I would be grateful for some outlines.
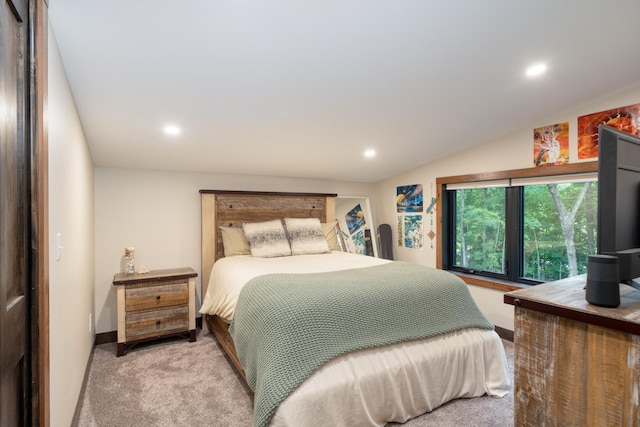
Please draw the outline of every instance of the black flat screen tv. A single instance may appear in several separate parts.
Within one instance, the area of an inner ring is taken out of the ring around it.
[[[621,254],[625,256],[630,256],[636,259],[626,260],[619,256],[621,264],[621,280],[626,281],[640,276],[640,218],[640,137],[627,133],[605,125],[600,125],[598,135],[598,149],[599,153],[598,174],[598,188],[597,245],[599,254]],[[623,277],[622,264],[632,263],[636,266],[630,274],[638,274],[633,277]]]

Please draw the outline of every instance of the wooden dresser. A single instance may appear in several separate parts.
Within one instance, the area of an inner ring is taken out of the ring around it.
[[[191,342],[196,341],[195,312],[195,278],[198,274],[191,268],[174,269],[151,271],[147,273],[115,274],[113,282],[117,289],[118,326],[117,331],[117,356],[123,356],[131,346],[140,342],[168,336],[185,336]]]
[[[515,305],[514,356],[515,377],[514,398],[515,426],[640,426],[639,398],[640,394],[640,292],[626,285],[620,285],[621,303],[618,308],[607,308],[591,305],[585,299],[586,274],[504,294],[504,303]]]

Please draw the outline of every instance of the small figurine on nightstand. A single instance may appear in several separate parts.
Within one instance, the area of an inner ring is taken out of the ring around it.
[[[125,249],[123,267],[123,272],[126,274],[131,274],[135,273],[135,247],[126,247]]]

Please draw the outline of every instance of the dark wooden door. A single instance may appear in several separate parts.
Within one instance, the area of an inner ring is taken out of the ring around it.
[[[0,426],[31,425],[31,385],[30,330],[29,315],[30,311],[30,262],[29,258],[30,236],[30,192],[29,113],[29,56],[28,9],[27,0],[0,0],[0,95]]]

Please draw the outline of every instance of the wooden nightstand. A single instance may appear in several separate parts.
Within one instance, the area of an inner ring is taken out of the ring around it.
[[[118,274],[114,276],[113,284],[117,287],[117,303],[118,317],[117,340],[117,356],[123,356],[131,346],[140,342],[168,336],[184,336],[191,342],[196,341],[195,312],[195,278],[197,274],[192,268],[178,268],[180,269],[157,270],[146,273]]]

